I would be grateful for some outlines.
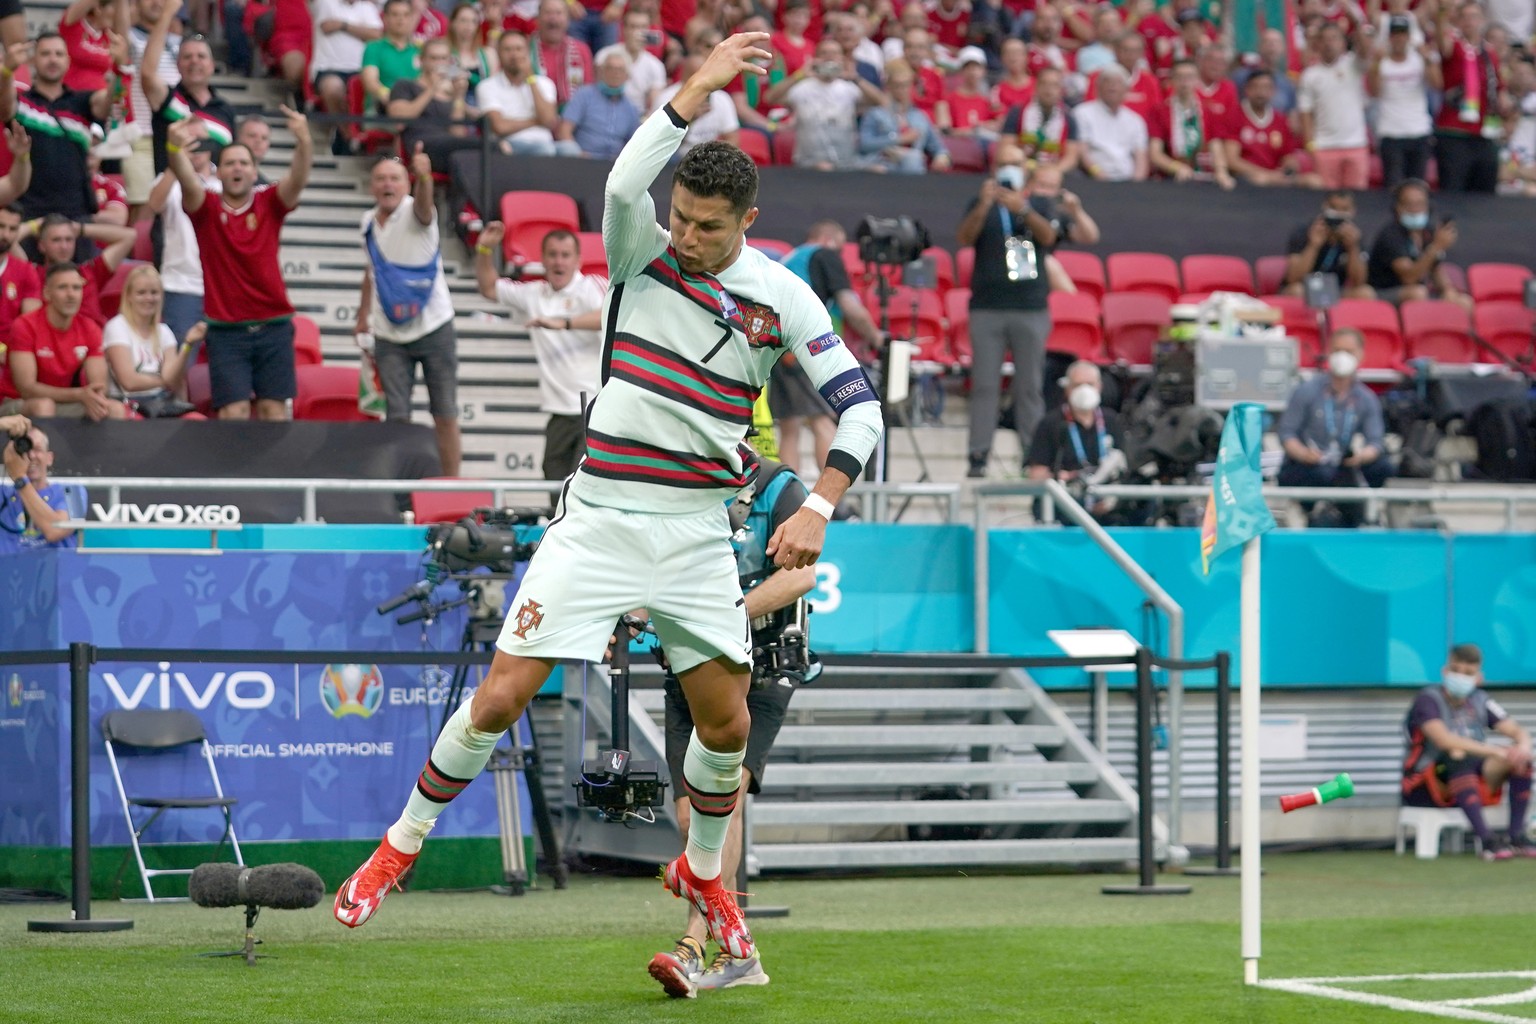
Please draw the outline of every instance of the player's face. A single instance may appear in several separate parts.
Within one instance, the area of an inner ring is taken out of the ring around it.
[[[690,273],[712,273],[724,268],[735,258],[743,242],[744,233],[756,219],[758,211],[755,206],[739,218],[727,199],[719,196],[700,197],[681,186],[673,186],[670,221],[671,240],[681,268]]]

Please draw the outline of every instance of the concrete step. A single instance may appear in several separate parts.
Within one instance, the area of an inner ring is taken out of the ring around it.
[[[1088,785],[1099,779],[1095,766],[1085,762],[1042,762],[1008,761],[947,762],[917,761],[893,762],[789,763],[772,761],[763,779],[763,789],[771,791],[812,788],[829,789],[867,788],[872,789],[912,789],[964,785],[1045,784]]]
[[[1130,861],[1137,857],[1137,840],[1124,838],[1071,838],[1063,839],[931,841],[923,842],[901,841],[858,843],[755,843],[752,850],[763,870],[807,870],[853,868],[904,868],[955,865],[1032,865],[1093,863],[1106,864]]]
[[[921,725],[843,725],[817,726],[787,725],[782,728],[775,744],[776,750],[931,750],[935,748],[960,749],[994,746],[1056,748],[1064,743],[1064,733],[1057,726],[1005,725]]]
[[[1130,807],[1120,801],[1096,799],[1038,799],[1016,800],[786,801],[758,800],[751,805],[752,826],[813,824],[838,826],[875,825],[1047,824],[1120,823],[1131,820],[1134,816]]]

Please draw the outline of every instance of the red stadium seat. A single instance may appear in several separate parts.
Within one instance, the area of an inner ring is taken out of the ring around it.
[[[1047,350],[1097,362],[1103,362],[1103,330],[1101,325],[1099,301],[1086,293],[1053,292],[1048,296],[1052,323],[1051,331],[1046,343]]]
[[[581,261],[581,273],[607,278],[608,274],[605,246],[601,232],[576,232]]]
[[[795,131],[781,128],[775,132],[771,145],[774,165],[793,165],[795,149]]]
[[[1456,291],[1470,295],[1467,273],[1465,269],[1456,263],[1446,261],[1440,264],[1440,268],[1443,272],[1448,285]]]
[[[1265,303],[1280,310],[1282,314],[1282,324],[1287,335],[1296,339],[1298,346],[1298,364],[1302,367],[1314,367],[1319,365],[1322,333],[1319,323],[1317,311],[1307,306],[1303,299],[1295,296],[1268,295],[1263,298]]]
[[[1463,307],[1448,301],[1425,300],[1404,302],[1400,309],[1405,346],[1409,358],[1429,358],[1441,363],[1466,364],[1478,361],[1477,348],[1472,338],[1470,318]]]
[[[1536,313],[1524,306],[1522,302],[1496,301],[1475,304],[1473,319],[1475,334],[1488,345],[1517,363],[1528,366],[1536,363]]]
[[[297,395],[294,401],[294,419],[299,420],[311,420],[341,422],[377,422],[359,410],[358,397],[360,370],[354,366],[324,365],[301,365],[296,367]]]
[[[738,132],[737,144],[753,161],[758,167],[772,165],[773,159],[770,144],[767,136],[758,131],[750,129],[743,129]]]
[[[1252,270],[1246,260],[1239,257],[1216,255],[1193,255],[1182,258],[1180,269],[1185,293],[1207,294],[1218,291],[1233,292],[1252,295],[1255,291]]]
[[[494,507],[496,494],[489,490],[465,490],[461,491],[412,491],[411,498],[414,520],[417,525],[455,523],[472,513],[474,509]],[[441,481],[463,479],[450,477],[435,477],[426,479]]]
[[[786,242],[776,239],[747,237],[746,241],[748,245],[775,260],[780,261],[793,250],[793,246]]]
[[[206,363],[199,363],[188,367],[186,371],[186,381],[188,401],[195,406],[198,412],[210,417],[214,412],[211,401],[210,369]]]
[[[320,331],[316,322],[304,315],[295,315],[292,320],[294,328],[295,366],[318,365],[323,362]]]
[[[505,258],[516,262],[530,262],[539,260],[543,238],[550,230],[563,229],[575,232],[580,230],[579,211],[576,201],[570,196],[560,193],[541,191],[510,191],[501,196],[500,215],[506,229],[503,247]]]
[[[135,243],[130,253],[130,257],[135,260],[145,262],[154,262],[154,248],[152,234],[155,218],[151,218],[137,222],[133,225],[136,235]]]
[[[944,310],[950,333],[950,350],[956,361],[963,367],[969,367],[972,362],[972,352],[969,331],[969,313],[970,289],[963,287],[957,287],[949,291],[944,298]]]
[[[1052,254],[1075,285],[1080,293],[1086,294],[1100,301],[1107,290],[1104,264],[1097,255],[1077,250],[1058,250]]]
[[[941,295],[936,289],[915,289],[897,286],[891,295],[889,305],[889,330],[892,337],[912,340],[918,347],[917,358],[932,361],[948,361],[947,333]],[[871,296],[870,309],[876,309],[876,300]]]
[[[1258,293],[1262,296],[1278,294],[1283,286],[1290,257],[1279,255],[1260,257],[1255,263],[1255,274]]]
[[[945,145],[950,155],[952,172],[986,173],[990,170],[988,154],[985,144],[981,140],[967,136],[954,135],[945,138]]]
[[[393,149],[397,144],[397,133],[383,128],[354,125],[347,130],[349,135],[364,153],[371,155]],[[364,116],[373,112],[372,105],[367,102],[364,92],[361,76],[354,76],[348,81],[347,92],[348,112],[354,116]]]
[[[1171,301],[1160,295],[1135,292],[1126,293],[1110,292],[1104,296],[1102,307],[1105,347],[1108,358],[1112,361],[1143,365],[1151,364],[1154,344],[1171,321],[1170,311]]]
[[[114,272],[112,276],[99,292],[98,299],[103,315],[109,319],[116,316],[119,312],[123,289],[129,274],[136,267],[144,265],[144,261],[129,259],[123,261]]]
[[[932,258],[933,262],[937,289],[941,294],[945,293],[955,286],[955,262],[949,251],[937,246],[931,246],[923,251],[922,256]]]
[[[1342,299],[1330,312],[1330,326],[1333,331],[1347,326],[1359,330],[1365,338],[1365,351],[1361,368],[1405,371],[1403,344],[1397,309],[1388,302],[1372,299]]]
[[[1181,293],[1177,266],[1171,257],[1156,253],[1123,252],[1110,255],[1107,261],[1108,291],[1141,293],[1163,296],[1171,305]]]
[[[974,267],[975,253],[973,247],[967,246],[956,250],[955,257],[956,276],[955,281],[956,288],[970,289]]]
[[[1469,291],[1476,302],[1507,301],[1524,301],[1525,282],[1533,276],[1532,271],[1527,267],[1515,264],[1497,263],[1478,263],[1470,266],[1467,271]]]

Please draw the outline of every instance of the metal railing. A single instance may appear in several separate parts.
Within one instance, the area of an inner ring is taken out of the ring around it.
[[[122,489],[157,491],[297,492],[302,496],[301,523],[319,523],[317,500],[320,493],[383,493],[491,491],[494,505],[505,505],[510,495],[535,495],[545,500],[562,486],[560,481],[461,478],[454,480],[429,479],[401,480],[314,478],[180,478],[165,477],[55,476],[56,483],[106,491],[109,505],[120,504]],[[946,522],[958,522],[963,488],[958,484],[928,483],[879,483],[857,482],[848,493],[865,500],[864,520],[882,522],[890,511],[890,499],[932,498],[943,511]]]

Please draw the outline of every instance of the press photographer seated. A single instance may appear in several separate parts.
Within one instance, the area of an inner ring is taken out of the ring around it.
[[[1025,459],[1027,480],[1038,481],[1050,479],[1104,483],[1118,479],[1126,467],[1122,422],[1116,412],[1102,408],[1102,379],[1099,367],[1086,359],[1071,364],[1061,384],[1067,400],[1056,415],[1046,414],[1035,431]],[[1088,509],[1097,516],[1109,511],[1111,506],[1093,502]]]

